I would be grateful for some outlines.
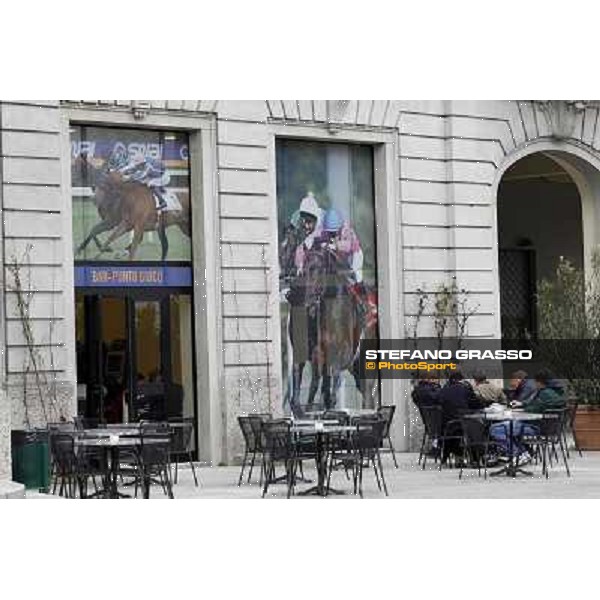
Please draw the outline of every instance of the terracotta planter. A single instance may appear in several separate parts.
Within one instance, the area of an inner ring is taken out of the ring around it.
[[[600,450],[600,407],[578,406],[574,423],[574,432],[578,445],[581,450]]]

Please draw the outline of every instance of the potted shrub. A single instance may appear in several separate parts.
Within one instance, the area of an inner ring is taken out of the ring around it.
[[[600,254],[596,251],[592,256],[590,272],[586,273],[561,257],[553,280],[543,280],[539,285],[537,302],[539,329],[537,344],[542,360],[555,374],[568,382],[569,393],[576,398],[578,405],[574,423],[574,434],[580,449],[600,450]]]
[[[24,484],[27,489],[36,489],[45,491],[49,489],[51,473],[49,443],[47,426],[49,422],[64,421],[65,417],[57,400],[56,381],[48,378],[48,369],[35,338],[30,309],[33,296],[30,278],[30,254],[32,246],[28,245],[21,261],[13,256],[9,261],[7,267],[11,279],[9,289],[15,294],[17,315],[19,319],[25,348],[22,378],[22,426],[11,431],[12,477],[14,481]],[[52,322],[49,333],[50,348],[52,348]],[[55,365],[49,364],[51,371]],[[52,352],[50,362],[53,363]]]

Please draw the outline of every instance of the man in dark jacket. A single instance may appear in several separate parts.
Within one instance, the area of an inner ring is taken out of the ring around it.
[[[483,408],[484,404],[475,394],[472,387],[463,377],[461,371],[456,371],[450,375],[447,385],[440,391],[440,403],[442,407],[442,431],[447,436],[456,436],[455,439],[447,440],[444,445],[445,448],[442,462],[446,461],[450,453],[457,454],[460,447],[460,437],[462,434],[462,430],[459,420],[465,413]]]
[[[413,390],[412,395],[413,402],[419,409],[424,406],[434,406],[440,404],[439,396],[441,388],[436,377],[432,372],[425,371],[420,373],[420,376]]]
[[[458,419],[464,414],[470,410],[475,410],[483,408],[484,404],[476,395],[470,383],[464,379],[461,371],[457,371],[451,374],[446,385],[440,392],[440,403],[442,407],[443,420],[444,424],[452,420]]]
[[[555,381],[549,371],[543,370],[535,375],[536,393],[525,402],[512,401],[511,406],[515,408],[522,408],[525,412],[536,413],[543,413],[550,410],[566,408],[566,400],[565,396],[557,392],[555,387],[550,387]],[[513,434],[512,447],[513,455],[519,456],[519,464],[525,464],[531,460],[527,451],[519,441],[520,437],[524,435],[535,435],[540,432],[535,425],[517,420],[513,425]],[[490,435],[508,454],[510,447],[508,436],[509,428],[509,422],[504,422],[493,425],[490,429]]]
[[[527,373],[521,369],[512,374],[510,381],[511,392],[509,399],[520,402],[526,401],[532,398],[537,392],[535,381],[529,377]]]
[[[441,388],[436,375],[432,372],[424,371],[418,371],[418,379],[412,391],[412,398],[414,403],[417,407],[424,423],[427,417],[422,409],[425,407],[439,406],[440,401],[439,396]],[[428,452],[428,456],[436,457],[439,456],[439,447],[437,439],[431,439],[431,447]]]

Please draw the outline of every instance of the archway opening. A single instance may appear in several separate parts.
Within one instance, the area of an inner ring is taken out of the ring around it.
[[[575,267],[582,268],[584,264],[584,242],[582,216],[582,201],[579,190],[573,178],[562,165],[563,161],[544,152],[537,152],[519,160],[506,171],[499,184],[497,202],[498,244],[500,291],[501,334],[504,339],[521,339],[528,335],[537,335],[538,323],[535,299],[540,280],[553,278],[560,258],[565,256]]]

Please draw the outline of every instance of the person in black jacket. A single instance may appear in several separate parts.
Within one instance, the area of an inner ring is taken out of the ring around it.
[[[432,372],[424,371],[419,373],[419,378],[412,392],[412,398],[414,403],[419,409],[424,406],[434,406],[440,404],[439,396],[441,388],[438,381],[437,376]]]
[[[456,371],[449,376],[448,382],[445,387],[441,390],[439,397],[442,408],[442,430],[445,436],[456,436],[458,438],[446,441],[442,461],[443,464],[450,454],[458,454],[460,447],[460,440],[459,438],[462,434],[462,430],[459,420],[466,412],[483,408],[484,404],[476,395],[470,383],[466,381],[460,371]]]

